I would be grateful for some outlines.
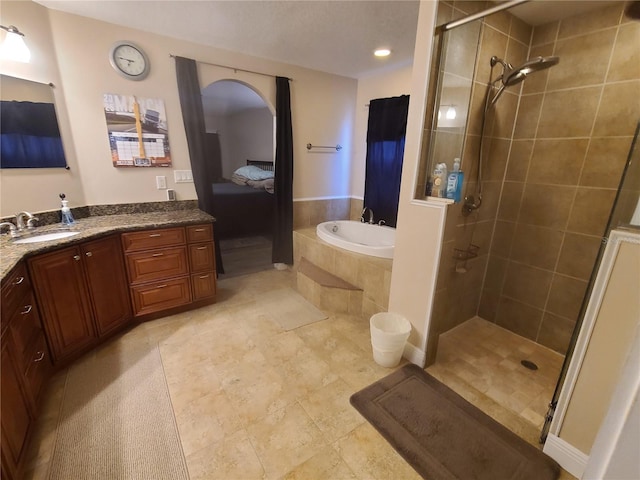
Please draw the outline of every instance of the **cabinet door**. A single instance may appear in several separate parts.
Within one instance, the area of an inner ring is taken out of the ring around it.
[[[70,247],[47,254],[40,255],[29,260],[29,266],[37,299],[41,309],[41,316],[50,346],[53,359],[55,363],[81,352],[95,343],[97,338],[92,319],[91,305],[83,272],[82,257],[80,249],[75,247]]]
[[[132,317],[131,306],[127,284],[127,280],[121,248],[121,243],[118,235],[85,243],[81,247],[90,294],[94,309],[95,325],[100,336],[104,335],[128,323]]]
[[[1,359],[1,386],[2,398],[1,407],[2,431],[1,442],[2,456],[6,457],[12,467],[19,465],[23,459],[26,447],[26,443],[32,421],[29,411],[29,403],[21,387],[19,371],[4,338],[3,340]]]

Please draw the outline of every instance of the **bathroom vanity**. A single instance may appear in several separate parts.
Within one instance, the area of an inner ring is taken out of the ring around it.
[[[215,302],[216,280],[212,217],[196,209],[178,211],[96,216],[78,220],[73,229],[79,231],[77,235],[46,242],[16,244],[4,236],[0,239],[1,307],[1,396],[1,428],[2,478],[20,479],[30,435],[37,418],[38,406],[47,379],[55,369],[66,366],[113,335],[135,324]],[[59,226],[38,227],[41,232],[56,230]]]

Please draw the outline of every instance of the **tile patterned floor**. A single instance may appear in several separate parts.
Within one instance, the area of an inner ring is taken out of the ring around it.
[[[191,479],[419,479],[418,475],[350,405],[348,399],[351,394],[391,372],[372,361],[368,322],[362,318],[332,313],[328,319],[287,332],[283,331],[261,308],[261,303],[273,289],[294,288],[292,272],[272,270],[245,276],[226,279],[219,283],[219,301],[215,305],[139,325],[90,354],[97,355],[108,349],[118,349],[141,342],[158,342]],[[501,349],[502,333],[475,320],[454,335],[469,329],[472,338],[460,340],[452,335],[444,337],[437,364],[428,371],[520,435],[535,443],[536,429],[530,420],[537,421],[535,405],[527,404],[515,392],[527,392],[530,387],[541,396],[547,387],[530,386],[526,377],[514,392],[501,381],[487,377],[486,372],[506,373],[516,384],[520,377],[513,373],[518,356]],[[50,383],[31,447],[28,478],[45,479],[54,442],[57,419],[66,372],[62,371]],[[516,351],[530,354],[536,363],[543,364],[535,350],[523,343]],[[475,370],[481,371],[483,381],[471,379],[473,386],[463,381]],[[515,409],[504,409],[494,401],[506,399]],[[463,341],[462,355],[456,356],[451,347]],[[475,341],[483,338],[482,347]],[[493,366],[484,370],[485,363]]]

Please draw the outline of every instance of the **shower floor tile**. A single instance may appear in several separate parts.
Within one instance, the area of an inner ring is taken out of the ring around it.
[[[498,326],[479,317],[475,317],[440,336],[436,363],[426,369],[446,384],[456,384],[461,380],[500,405],[508,409],[537,428],[542,428],[548,405],[551,400],[564,358],[556,352]],[[521,364],[522,359],[537,364],[538,370],[530,370]]]

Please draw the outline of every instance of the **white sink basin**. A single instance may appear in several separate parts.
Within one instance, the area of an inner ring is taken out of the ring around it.
[[[37,235],[20,238],[13,240],[13,243],[20,244],[42,242],[61,239],[79,234],[81,232],[65,231],[60,232],[56,232],[44,233]]]

